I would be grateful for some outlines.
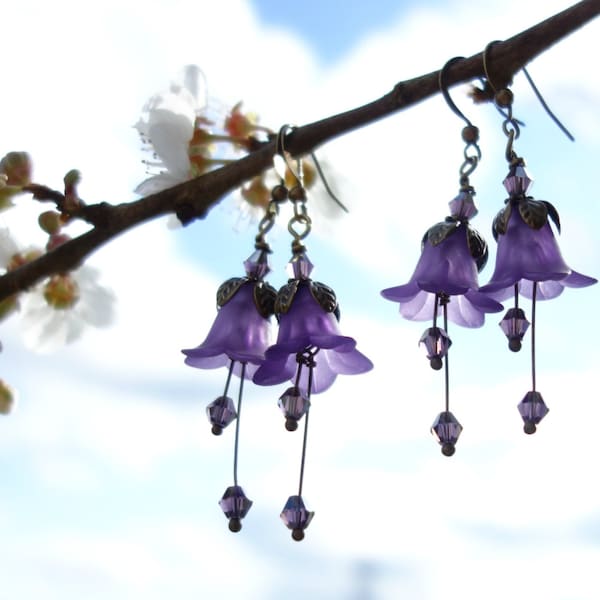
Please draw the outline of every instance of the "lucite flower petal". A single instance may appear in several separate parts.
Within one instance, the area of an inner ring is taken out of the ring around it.
[[[538,299],[551,299],[562,293],[564,286],[583,287],[594,284],[598,280],[573,271],[564,260],[550,225],[547,221],[540,229],[534,229],[524,222],[518,210],[512,209],[504,235],[499,233],[495,268],[489,283],[479,289],[501,300],[507,298],[514,293],[514,285],[520,282],[519,291],[524,297],[531,297],[532,282],[539,282],[537,293]]]
[[[246,377],[251,378],[258,366],[264,359],[264,353],[269,345],[270,337],[270,321],[259,313],[254,301],[254,288],[255,282],[246,281],[228,302],[220,308],[213,324],[204,342],[196,348],[181,350],[186,356],[185,363],[193,367],[207,369],[213,369],[228,365],[231,360],[236,361],[234,371],[238,376],[241,372],[241,363],[247,363]]]
[[[460,224],[456,230],[435,246],[426,238],[422,253],[410,281],[403,285],[385,289],[380,293],[384,298],[400,303],[400,312],[403,317],[412,320],[427,320],[432,318],[434,309],[435,295],[442,293],[450,297],[447,307],[449,319],[459,325],[467,327],[479,327],[483,325],[485,313],[502,311],[502,307],[498,302],[478,290],[476,262],[469,249],[467,238],[467,224]],[[437,313],[441,314],[441,306]]]
[[[324,310],[310,293],[309,282],[302,282],[299,287],[288,311],[280,315],[278,341],[265,352],[265,360],[254,376],[253,381],[259,385],[275,385],[290,379],[294,382],[298,366],[296,355],[306,349],[319,349],[314,356],[316,366],[313,370],[311,393],[320,393],[329,388],[339,374],[356,374],[368,371],[373,366],[370,360],[356,349],[356,343],[353,338],[341,335],[335,315]],[[298,387],[305,393],[308,388],[308,368],[302,368]]]

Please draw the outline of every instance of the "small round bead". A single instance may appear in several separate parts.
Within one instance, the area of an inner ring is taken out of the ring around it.
[[[476,126],[468,125],[463,128],[462,133],[462,139],[467,143],[476,143],[479,139],[479,130]]]
[[[430,359],[430,364],[431,368],[435,370],[439,370],[442,368],[443,364],[441,357],[434,357]]]
[[[294,529],[291,534],[293,539],[296,541],[300,541],[304,539],[305,535],[303,530],[301,529]]]
[[[288,195],[288,189],[283,185],[276,185],[271,192],[272,199],[276,202],[283,202],[287,199]]]
[[[212,434],[216,436],[220,436],[221,435],[223,431],[222,427],[216,424],[213,424],[211,430]]]
[[[304,188],[299,185],[295,185],[289,192],[289,198],[294,201],[306,200],[306,192]]]
[[[455,448],[454,444],[446,443],[442,445],[441,451],[443,455],[448,457],[452,456],[455,452]]]
[[[229,521],[229,529],[230,531],[235,533],[239,532],[242,528],[241,520],[238,518],[231,518]]]
[[[298,423],[295,419],[287,418],[285,422],[285,426],[286,430],[291,432],[296,431],[298,427]]]
[[[529,435],[534,434],[536,431],[536,424],[532,422],[526,422],[523,428],[525,433]]]
[[[508,107],[512,105],[513,101],[513,94],[511,90],[505,88],[498,91],[495,95],[495,101],[498,106],[503,107]]]
[[[510,350],[514,352],[516,352],[520,351],[522,347],[522,342],[518,339],[511,339],[508,345]]]

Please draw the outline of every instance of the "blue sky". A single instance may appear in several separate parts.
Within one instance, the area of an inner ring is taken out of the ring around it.
[[[530,386],[528,353],[510,354],[493,315],[481,330],[452,329],[452,409],[465,427],[454,458],[444,459],[427,429],[443,405],[441,378],[429,368],[416,343],[427,324],[402,321],[395,305],[381,299],[378,290],[407,281],[416,263],[422,232],[447,215],[447,203],[457,193],[462,124],[438,97],[324,146],[317,152],[351,215],[331,222],[321,215],[322,191],[314,192],[315,232],[307,240],[316,278],[335,288],[342,308],[341,327],[376,364],[371,374],[343,378],[313,402],[304,498],[316,515],[302,544],[293,543],[277,515],[297,484],[300,441],[285,430],[275,402],[282,389],[248,387],[241,435],[240,480],[254,504],[239,535],[230,534],[217,502],[231,478],[232,432],[211,436],[203,407],[222,391],[225,374],[185,368],[179,350],[200,343],[214,318],[214,293],[221,281],[239,274],[253,244],[255,224],[240,219],[235,199],[226,199],[203,221],[172,231],[163,220],[140,227],[97,252],[89,262],[118,297],[114,327],[88,330],[82,339],[51,354],[32,352],[24,343],[19,318],[2,324],[3,377],[19,390],[16,412],[0,421],[0,572],[3,594],[14,599],[244,598],[411,599],[543,597],[549,600],[595,600],[600,502],[595,476],[598,350],[594,335],[599,287],[570,291],[538,308],[538,384],[551,411],[534,437],[524,436],[515,406]],[[76,166],[84,173],[80,192],[89,201],[128,201],[145,174],[139,140],[133,128],[147,97],[166,86],[184,64],[196,63],[205,71],[210,97],[226,108],[241,99],[268,126],[309,122],[374,99],[391,89],[397,81],[437,69],[451,56],[477,53],[492,39],[503,39],[567,6],[556,0],[534,6],[461,2],[349,4],[317,3],[112,1],[92,6],[67,1],[44,5],[25,0],[6,9],[2,50],[15,58],[5,64],[5,91],[0,121],[5,151],[24,148],[34,156],[36,180],[59,188],[63,173]],[[578,139],[571,144],[546,116],[522,77],[515,78],[515,115],[527,123],[517,144],[535,178],[533,196],[555,203],[562,219],[561,247],[568,264],[586,274],[599,276],[600,252],[597,236],[600,83],[579,58],[598,46],[597,22],[536,59],[529,69],[551,106]],[[490,277],[495,249],[489,228],[506,195],[501,185],[506,169],[501,121],[492,106],[471,106],[459,86],[452,97],[481,129],[482,163],[473,176],[480,213],[472,223],[489,240],[492,256],[481,282]],[[34,219],[41,208],[26,203],[2,218],[23,244],[39,242]],[[290,244],[284,227],[273,232],[273,286],[284,283]]]

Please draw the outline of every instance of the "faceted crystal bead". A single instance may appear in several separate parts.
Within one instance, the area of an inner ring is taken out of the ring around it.
[[[293,255],[288,265],[287,269],[288,273],[291,278],[304,280],[309,278],[314,266],[303,251],[302,253]]]
[[[290,431],[296,430],[298,425],[298,421],[305,415],[310,406],[310,400],[301,394],[300,390],[296,386],[292,386],[285,391],[283,395],[279,398],[278,405],[286,418],[286,429]]]
[[[503,183],[510,196],[518,196],[526,193],[532,182],[533,181],[528,174],[523,164],[517,164],[510,167],[509,172]]]
[[[442,447],[442,453],[447,456],[454,454],[455,449],[455,445],[463,429],[462,425],[458,421],[450,411],[444,411],[437,416],[431,428],[432,433]]]
[[[445,330],[437,327],[433,327],[425,330],[419,341],[425,348],[430,364],[433,369],[438,370],[442,367],[442,358],[446,356],[452,343]]]
[[[292,536],[294,540],[299,541],[304,538],[304,531],[310,523],[314,515],[314,512],[309,512],[305,507],[302,497],[298,495],[289,497],[280,515],[282,520],[288,529],[292,530]]]
[[[267,273],[271,271],[268,261],[268,252],[264,250],[256,250],[244,263],[245,271],[249,279],[258,280],[262,280]]]
[[[451,216],[457,219],[472,219],[478,212],[474,202],[473,195],[471,192],[461,191],[453,200],[449,202],[450,212]]]
[[[519,412],[524,422],[524,431],[528,434],[533,434],[536,430],[536,426],[545,416],[549,411],[548,407],[546,406],[540,393],[536,391],[529,391],[519,404],[518,407]]]
[[[219,504],[225,515],[229,520],[229,529],[233,532],[237,532],[241,530],[241,521],[246,515],[251,507],[253,502],[247,498],[241,486],[234,485],[227,488]]]
[[[213,434],[220,435],[223,429],[229,425],[238,416],[232,398],[225,396],[220,396],[207,406],[206,410],[208,418],[213,427],[212,428]]]
[[[499,324],[500,327],[509,341],[509,348],[514,352],[521,350],[521,342],[530,324],[525,315],[524,311],[519,308],[510,308],[507,312]]]

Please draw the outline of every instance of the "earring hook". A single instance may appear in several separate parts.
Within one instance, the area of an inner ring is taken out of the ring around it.
[[[303,187],[303,177],[302,162],[299,158],[297,161],[297,172],[291,164],[291,155],[285,148],[285,136],[293,132],[296,127],[289,124],[284,124],[280,129],[276,138],[274,161],[274,167],[281,179],[285,180],[285,171],[287,167],[296,179],[299,186]],[[344,212],[349,213],[348,209],[334,193],[329,184],[314,151],[310,151],[310,155],[315,165],[318,174],[328,194],[331,198]]]
[[[536,97],[548,115],[557,126],[566,136],[571,141],[575,141],[573,136],[555,114],[551,110],[525,67],[523,65],[522,70]],[[494,45],[500,42],[496,40],[489,43],[485,48],[483,54],[483,67],[486,79],[495,96],[499,93],[491,79],[488,68],[488,57],[489,51],[493,45]],[[509,118],[512,118],[510,105],[507,109],[509,113]],[[518,124],[522,125],[524,124],[515,120]],[[506,116],[499,106],[499,110]]]
[[[459,61],[464,60],[464,57],[459,56],[449,59],[439,72],[438,79],[439,88],[447,104],[454,113],[467,124],[462,131],[462,138],[466,145],[464,151],[464,161],[459,170],[461,186],[465,188],[470,187],[468,176],[475,170],[482,155],[478,144],[479,136],[479,131],[459,108],[451,98],[446,80],[446,76],[449,69],[452,65]],[[469,148],[475,149],[475,154],[469,154]]]

